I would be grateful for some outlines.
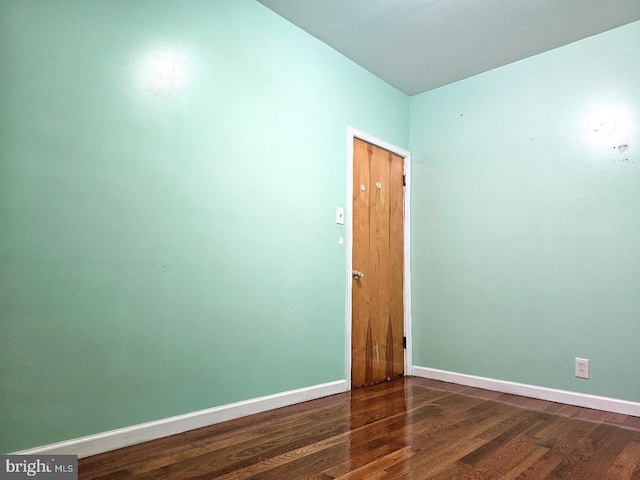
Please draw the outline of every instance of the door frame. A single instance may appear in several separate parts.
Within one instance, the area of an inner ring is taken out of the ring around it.
[[[406,184],[403,194],[403,206],[404,210],[403,227],[403,282],[404,336],[406,336],[406,348],[404,352],[404,375],[410,376],[414,372],[411,363],[412,355],[411,310],[410,242],[410,200],[411,178],[411,156],[410,152],[350,126],[347,130],[348,151],[347,158],[347,198],[345,214],[347,240],[346,299],[345,316],[346,320],[345,347],[345,375],[347,386],[347,390],[351,390],[351,365],[352,357],[351,353],[352,343],[352,292],[353,222],[353,198],[354,154],[353,143],[356,138],[391,152],[403,158],[403,165]]]

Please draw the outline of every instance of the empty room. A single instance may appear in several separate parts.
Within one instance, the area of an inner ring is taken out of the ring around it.
[[[0,449],[2,478],[30,478],[29,465],[82,479],[338,478],[489,479],[640,479],[640,2],[636,0],[105,0],[0,0]]]

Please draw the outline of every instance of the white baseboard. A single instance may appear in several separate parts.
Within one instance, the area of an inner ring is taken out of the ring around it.
[[[518,383],[440,370],[432,368],[413,366],[413,375],[421,377],[490,390],[533,398],[566,404],[640,417],[640,403],[606,397],[561,390]]]
[[[13,453],[23,455],[50,454],[67,454],[76,455],[81,458],[147,441],[164,437],[242,417],[315,399],[347,391],[347,384],[346,380],[335,381],[234,403],[119,429],[21,451]]]

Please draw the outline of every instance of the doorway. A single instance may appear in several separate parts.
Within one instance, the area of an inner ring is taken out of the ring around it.
[[[348,347],[350,387],[356,388],[396,378],[408,372],[408,341],[407,328],[409,307],[408,302],[408,242],[406,225],[408,220],[407,172],[410,160],[408,152],[366,135],[354,131],[351,140],[351,182],[350,247],[349,292],[350,308],[347,315],[350,319],[350,339]]]

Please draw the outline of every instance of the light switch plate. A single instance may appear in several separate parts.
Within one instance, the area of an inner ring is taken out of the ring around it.
[[[344,223],[344,211],[343,207],[337,207],[336,212],[336,223],[339,224],[343,225]]]

